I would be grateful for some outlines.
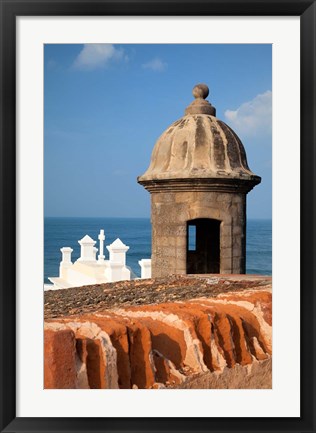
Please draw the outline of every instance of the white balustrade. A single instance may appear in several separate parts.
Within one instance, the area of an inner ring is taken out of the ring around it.
[[[105,283],[131,279],[131,270],[126,265],[126,254],[130,247],[126,245],[118,238],[111,244],[106,247],[109,252],[109,260],[105,260],[104,249],[105,234],[102,228],[98,236],[100,253],[96,261],[96,255],[98,250],[95,246],[96,242],[90,236],[86,235],[78,242],[81,248],[81,253],[79,258],[76,262],[72,263],[71,256],[73,249],[69,247],[65,247],[61,248],[62,258],[59,269],[59,277],[48,277],[53,284],[53,289],[76,287],[84,285]],[[143,259],[138,262],[141,268],[141,278],[151,278],[151,259]],[[49,290],[49,285],[45,285],[45,290]],[[136,277],[134,273],[132,278]]]

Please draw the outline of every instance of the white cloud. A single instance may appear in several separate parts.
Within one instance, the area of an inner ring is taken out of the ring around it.
[[[73,66],[79,69],[87,69],[91,70],[107,66],[111,61],[119,61],[128,59],[122,48],[117,48],[111,44],[84,44],[83,48],[75,60]]]
[[[272,92],[269,90],[262,94],[258,94],[253,100],[244,103],[234,111],[232,110],[227,110],[224,112],[228,124],[239,134],[246,136],[262,136],[271,133],[272,127]]]
[[[163,72],[167,67],[168,66],[167,63],[158,58],[155,58],[141,66],[145,69],[150,69],[156,72]]]

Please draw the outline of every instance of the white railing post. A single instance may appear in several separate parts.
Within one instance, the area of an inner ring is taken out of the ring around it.
[[[81,255],[78,261],[87,262],[92,262],[96,261],[96,254],[97,250],[94,246],[96,242],[89,236],[87,235],[77,242],[81,245]]]
[[[130,280],[130,276],[131,274],[130,270],[126,266],[126,253],[130,248],[122,242],[118,237],[114,242],[106,247],[109,252],[108,272],[107,270],[106,273],[111,281]]]
[[[126,253],[129,249],[129,246],[126,246],[118,237],[113,243],[106,247],[109,252],[109,261],[112,262],[117,262],[122,263],[124,267],[126,264]]]
[[[73,249],[69,247],[64,247],[60,249],[60,250],[62,254],[62,261],[60,262],[59,273],[60,278],[64,278],[63,279],[67,278],[67,271],[72,265],[71,259],[71,255],[73,251]]]
[[[141,279],[144,279],[151,278],[151,259],[142,259],[139,261],[138,262],[141,268]]]

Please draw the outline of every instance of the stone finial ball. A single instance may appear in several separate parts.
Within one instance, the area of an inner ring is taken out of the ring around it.
[[[193,89],[193,96],[196,98],[201,98],[206,99],[209,94],[209,89],[207,85],[205,84],[197,84]]]

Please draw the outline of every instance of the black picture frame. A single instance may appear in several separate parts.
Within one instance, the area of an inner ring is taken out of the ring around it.
[[[316,335],[315,330],[315,263],[314,259],[315,243],[315,157],[316,71],[316,1],[288,0],[254,0],[250,1],[230,0],[144,1],[124,0],[111,1],[103,0],[64,1],[52,0],[0,0],[0,12],[1,50],[0,54],[1,76],[1,155],[1,184],[0,277],[1,281],[0,316],[1,323],[0,384],[0,412],[1,432],[172,432],[179,431],[202,432],[301,432],[310,433],[315,432],[315,346]],[[301,25],[301,265],[301,416],[297,418],[251,418],[224,418],[41,418],[16,418],[16,349],[15,345],[16,327],[16,262],[15,258],[16,234],[16,118],[16,17],[21,16],[94,16],[98,15],[159,16],[299,16]]]

